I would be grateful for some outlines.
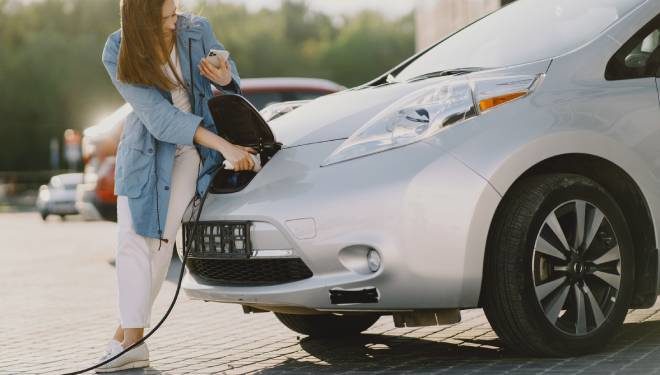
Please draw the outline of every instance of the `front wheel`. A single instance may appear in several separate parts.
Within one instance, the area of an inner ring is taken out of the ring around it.
[[[352,315],[337,315],[333,314],[315,315],[306,315],[275,313],[276,317],[286,326],[293,331],[312,337],[322,338],[352,336],[357,335],[366,330],[370,327],[378,320],[380,316],[376,314]]]
[[[611,195],[595,182],[582,176],[569,174],[557,174],[531,177],[518,183],[505,198],[497,214],[489,237],[485,268],[484,310],[495,331],[510,349],[526,354],[548,356],[574,356],[601,349],[623,323],[633,293],[634,277],[633,245],[624,215]]]

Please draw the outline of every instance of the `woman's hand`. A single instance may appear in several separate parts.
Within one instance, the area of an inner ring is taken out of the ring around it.
[[[232,144],[229,144],[221,148],[223,150],[219,150],[225,159],[229,161],[234,167],[234,171],[248,171],[254,169],[254,162],[250,154],[256,154],[255,150],[251,148]]]
[[[198,67],[200,72],[203,76],[219,85],[224,86],[228,85],[232,80],[232,76],[228,60],[224,60],[219,68],[214,66],[207,58],[202,58]]]
[[[252,170],[254,166],[254,162],[250,154],[256,154],[257,152],[252,148],[243,146],[235,145],[211,131],[208,130],[200,124],[197,128],[193,138],[193,142],[215,150],[222,154],[225,159],[232,163],[235,171],[248,170]]]

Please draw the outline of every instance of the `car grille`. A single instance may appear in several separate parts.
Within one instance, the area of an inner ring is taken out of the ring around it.
[[[183,243],[188,244],[191,238],[189,254],[189,258],[241,258],[246,259],[250,257],[252,250],[249,235],[250,231],[248,222],[199,222],[196,230],[193,222],[183,223]],[[193,229],[197,232],[193,236]]]
[[[186,266],[192,274],[208,283],[218,285],[272,285],[302,280],[313,276],[312,272],[300,258],[262,258],[252,257],[252,248],[250,240],[250,222],[200,222],[193,237],[193,222],[183,224],[183,243],[187,245],[189,238],[194,237],[191,242]]]
[[[306,279],[313,276],[312,272],[304,263],[300,258],[260,259],[255,258],[249,259],[211,259],[189,259],[187,263],[188,269],[192,274],[201,278],[208,283],[219,285],[270,285],[291,282]]]

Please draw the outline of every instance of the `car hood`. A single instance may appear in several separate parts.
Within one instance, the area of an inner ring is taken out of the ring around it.
[[[546,73],[551,61],[551,59],[510,67],[484,70],[466,75],[441,77],[412,82],[407,82],[357,89],[347,90],[318,98],[281,117],[269,122],[271,128],[277,141],[282,143],[285,148],[333,140],[348,138],[358,129],[393,102],[421,88],[446,81],[471,77],[475,78],[484,76],[522,74],[537,74]]]

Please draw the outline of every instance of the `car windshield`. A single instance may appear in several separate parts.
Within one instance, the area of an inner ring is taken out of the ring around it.
[[[433,72],[469,67],[482,67],[486,68],[508,66],[554,57],[570,51],[589,41],[635,7],[646,0],[518,0],[465,28],[446,39],[409,64],[393,78],[397,81],[403,81]]]

